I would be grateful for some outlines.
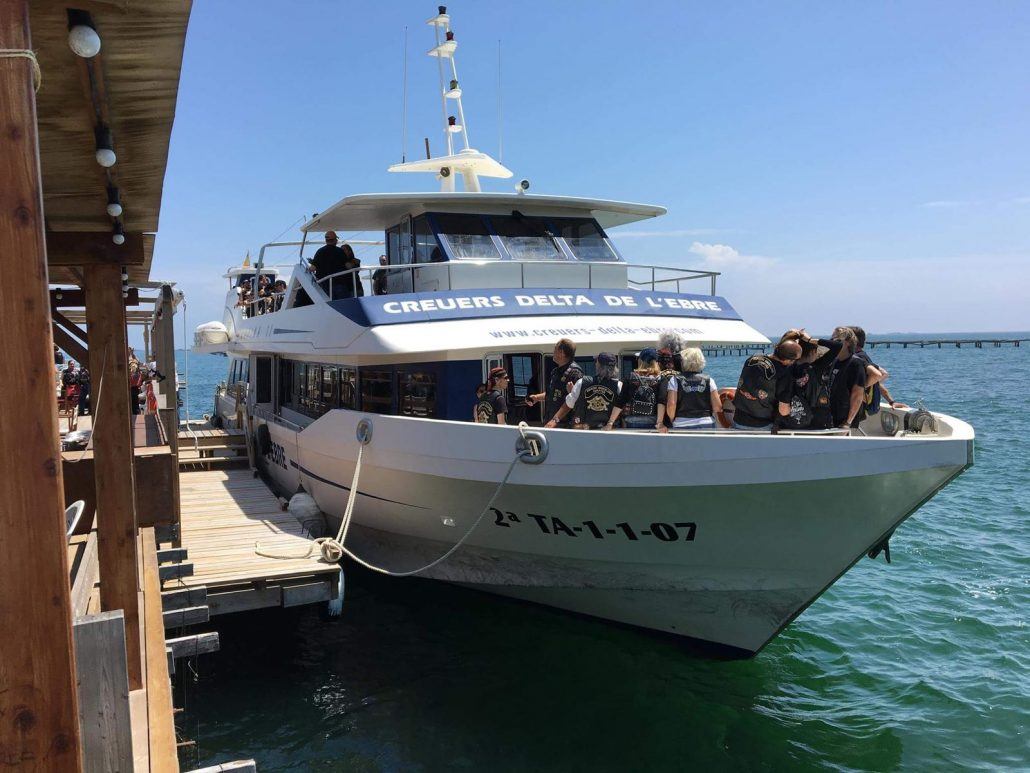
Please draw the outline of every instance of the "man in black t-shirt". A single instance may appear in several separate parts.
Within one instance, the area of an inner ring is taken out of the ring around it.
[[[835,332],[834,339],[842,342],[842,347],[828,373],[830,406],[833,419],[833,427],[849,428],[858,415],[863,403],[866,380],[866,365],[863,360],[854,356],[857,345],[857,338],[851,328],[838,328]]]
[[[317,250],[310,261],[310,265],[315,275],[315,280],[320,280],[326,277],[346,270],[346,254],[342,248],[338,246],[338,238],[335,231],[327,231],[324,236],[325,240],[325,245]]]

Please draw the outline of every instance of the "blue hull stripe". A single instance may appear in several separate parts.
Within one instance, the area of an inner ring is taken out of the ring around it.
[[[291,459],[289,464],[303,474],[309,477],[329,485],[349,492],[350,488],[344,485],[322,477],[314,473],[299,465]],[[359,491],[359,495],[365,497],[394,504],[398,504],[419,509],[431,509],[425,506],[415,505],[364,493]]]

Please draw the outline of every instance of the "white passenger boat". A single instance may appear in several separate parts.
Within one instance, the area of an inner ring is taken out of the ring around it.
[[[346,507],[359,446],[359,423],[370,424],[347,549],[374,564],[400,573],[430,564],[464,538],[459,550],[420,575],[714,644],[740,656],[756,653],[866,553],[885,543],[896,527],[972,462],[973,429],[961,420],[936,413],[913,426],[911,411],[886,408],[850,434],[762,433],[725,430],[674,432],[541,430],[542,408],[524,406],[525,395],[544,391],[556,339],[568,336],[578,343],[577,357],[588,371],[599,351],[618,352],[626,372],[638,351],[668,329],[703,347],[769,343],[716,290],[716,273],[627,263],[607,236],[609,229],[665,214],[662,207],[595,199],[481,191],[480,177],[509,178],[511,171],[468,145],[448,17],[443,11],[430,21],[439,42],[430,52],[454,76],[441,84],[442,102],[456,114],[445,124],[446,155],[391,167],[391,171],[433,172],[442,183],[440,192],[351,195],[304,223],[301,256],[324,231],[384,233],[386,295],[373,294],[375,265],[317,280],[299,263],[280,302],[261,309],[236,306],[238,284],[265,271],[265,252],[255,266],[231,270],[225,320],[198,332],[197,351],[225,351],[231,371],[215,419],[243,423],[253,440],[259,467],[283,493],[309,492],[324,512],[338,521]],[[509,420],[533,426],[539,454],[512,464],[523,429],[472,423],[476,387],[496,365],[509,370]],[[487,518],[472,526],[508,473]]]

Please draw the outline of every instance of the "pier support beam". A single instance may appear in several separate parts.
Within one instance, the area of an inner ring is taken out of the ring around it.
[[[126,643],[130,690],[142,687],[142,679],[137,567],[134,458],[129,397],[126,324],[122,293],[121,269],[118,265],[97,264],[84,267],[87,327],[90,340],[94,411],[95,417],[92,432],[97,511],[97,526],[101,584],[101,606],[104,611],[119,609],[124,610]]]
[[[33,68],[29,58],[0,58],[0,277],[0,330],[4,331],[3,377],[0,381],[0,459],[4,460],[0,483],[0,639],[0,769],[27,771],[82,771],[65,527],[63,486],[56,403]],[[28,5],[24,0],[0,0],[0,50],[31,51]]]

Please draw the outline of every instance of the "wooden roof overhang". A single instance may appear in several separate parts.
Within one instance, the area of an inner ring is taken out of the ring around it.
[[[29,0],[32,43],[43,77],[37,96],[37,117],[50,283],[82,284],[81,266],[101,262],[126,266],[130,284],[149,280],[188,20],[191,0],[89,0],[75,1]],[[88,12],[101,40],[101,53],[89,60],[77,56],[68,45],[69,9]],[[106,170],[95,161],[95,128],[99,123],[110,127],[117,163]],[[126,237],[124,245],[112,243],[114,220],[106,213],[109,183],[118,188],[123,211],[120,221]]]

